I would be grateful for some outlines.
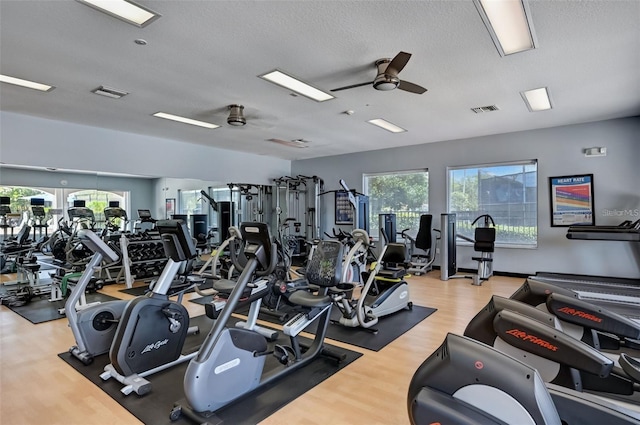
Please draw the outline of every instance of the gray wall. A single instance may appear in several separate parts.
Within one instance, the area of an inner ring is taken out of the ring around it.
[[[339,189],[339,179],[343,178],[351,188],[362,191],[363,173],[384,172],[428,168],[430,181],[429,202],[435,225],[439,227],[440,214],[447,211],[446,176],[448,166],[470,165],[529,159],[538,159],[538,249],[497,249],[494,262],[494,270],[518,273],[533,273],[537,271],[550,271],[638,278],[640,274],[640,244],[606,241],[578,241],[566,239],[566,228],[550,227],[550,215],[548,177],[586,173],[594,173],[596,224],[617,224],[624,220],[638,220],[640,215],[607,216],[605,210],[629,210],[640,209],[640,166],[640,117],[629,118],[492,136],[474,138],[306,160],[293,161],[292,174],[317,175],[324,178],[326,190]],[[476,263],[471,260],[472,248],[460,247],[458,251],[459,267],[474,268]],[[327,199],[322,208],[326,229],[334,228],[332,199]],[[607,156],[586,158],[581,150],[596,146],[607,147]]]
[[[0,112],[0,161],[8,164],[50,167],[97,172],[122,173],[153,177],[189,178],[225,182],[237,181],[259,184],[270,183],[271,179],[290,173],[290,161],[248,153],[225,150],[217,148],[81,125],[38,118],[14,113]]]

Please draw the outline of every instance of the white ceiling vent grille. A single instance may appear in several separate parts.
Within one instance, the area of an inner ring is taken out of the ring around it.
[[[119,99],[125,96],[130,93],[124,91],[104,86],[101,86],[91,91],[93,92],[93,93],[104,96],[116,99]]]
[[[271,139],[267,139],[268,141],[280,144],[291,147],[302,148],[307,148],[309,143],[310,142],[302,139],[286,140],[273,138]]]
[[[471,108],[472,111],[477,114],[480,113],[496,111],[500,110],[499,109],[496,105],[490,105],[488,106],[483,106],[479,107]]]

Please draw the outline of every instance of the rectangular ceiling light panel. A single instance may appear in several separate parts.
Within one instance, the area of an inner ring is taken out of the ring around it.
[[[77,1],[109,15],[115,17],[135,26],[144,27],[160,17],[161,15],[147,8],[130,1],[122,0],[77,0]]]
[[[548,94],[548,90],[545,86],[541,88],[539,88],[521,92],[521,96],[522,96],[529,110],[533,112],[548,110],[552,108],[551,102]]]
[[[53,90],[55,87],[48,85],[27,80],[21,79],[14,77],[3,75],[0,74],[0,82],[2,82],[24,87],[41,91],[46,92]]]
[[[326,101],[334,98],[334,96],[316,88],[298,79],[284,73],[278,70],[273,71],[259,76],[259,77],[282,87],[286,88],[311,99],[320,102]]]
[[[491,36],[501,56],[504,56],[536,48],[536,42],[531,17],[526,0],[474,0],[475,5]]]
[[[406,132],[407,130],[389,122],[383,119],[379,118],[380,119],[374,119],[366,121],[377,126],[393,133],[397,133]]]
[[[156,117],[188,124],[202,127],[210,129],[215,129],[221,126],[214,124],[196,120],[162,112],[158,112],[152,115]]]

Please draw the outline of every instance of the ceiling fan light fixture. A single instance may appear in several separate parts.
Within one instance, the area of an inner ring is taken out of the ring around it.
[[[376,79],[376,81],[374,81],[373,86],[376,90],[384,91],[388,91],[393,90],[397,88],[399,84],[399,80],[395,79],[397,81],[393,81],[393,79],[385,78],[381,78],[383,79]]]
[[[232,126],[242,126],[246,125],[246,119],[243,114],[244,106],[242,105],[230,105],[229,107],[230,113],[227,119],[227,123]]]

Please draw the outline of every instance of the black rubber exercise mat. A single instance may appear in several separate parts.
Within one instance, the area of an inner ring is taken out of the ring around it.
[[[54,320],[66,318],[65,314],[60,314],[58,310],[64,308],[65,300],[56,301],[50,302],[47,294],[42,296],[33,298],[29,303],[21,306],[8,306],[11,310],[33,323],[36,324]],[[118,298],[97,292],[86,294],[87,303],[100,302],[105,302],[119,299]]]
[[[433,308],[414,305],[411,310],[405,309],[399,311],[391,315],[380,318],[378,323],[371,329],[356,328],[346,327],[336,323],[332,323],[327,332],[327,338],[374,351],[380,350],[403,334],[428,317],[437,310]],[[260,312],[259,319],[273,323],[282,323],[279,317]],[[213,296],[208,296],[189,300],[192,302],[204,305],[212,300]],[[339,310],[333,306],[331,318],[333,322],[337,322],[340,317]],[[244,311],[240,308],[237,312],[241,315],[247,311],[245,307]],[[315,332],[314,325],[311,325],[309,330],[311,333]]]
[[[121,289],[117,291],[119,292],[134,296],[141,296],[145,294],[149,289],[148,285],[144,285],[146,286],[141,286],[129,288]]]
[[[362,354],[357,352],[327,345],[333,352],[346,355],[346,359],[340,363],[328,358],[321,356],[306,366],[263,388],[259,389],[216,412],[217,419],[227,424],[256,424],[359,358]],[[59,354],[59,357],[100,388],[145,424],[161,425],[166,424],[189,424],[188,419],[182,418],[175,422],[170,421],[169,414],[175,402],[184,399],[183,378],[188,362],[158,373],[148,378],[152,386],[152,391],[144,396],[133,394],[125,396],[120,392],[121,384],[113,379],[105,382],[99,376],[105,366],[109,361],[107,355],[96,357],[91,365],[86,366],[66,352]],[[205,316],[192,317],[190,325],[198,325],[201,330],[200,334],[187,337],[184,353],[190,352],[202,343],[213,322]],[[268,355],[265,370],[281,366],[273,356]],[[280,335],[278,344],[289,344],[288,336]],[[306,343],[311,341],[302,338]]]
[[[138,286],[131,288],[127,288],[119,290],[119,292],[135,296],[140,296],[144,294],[149,291],[149,285],[141,285],[143,286]],[[208,280],[207,282],[201,285],[201,289],[210,289],[212,286],[212,282]],[[184,292],[186,293],[195,292],[195,289],[190,289]]]

